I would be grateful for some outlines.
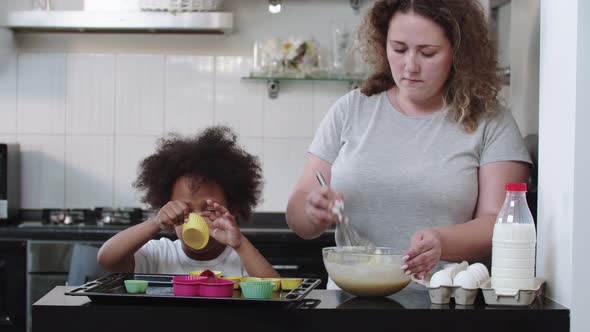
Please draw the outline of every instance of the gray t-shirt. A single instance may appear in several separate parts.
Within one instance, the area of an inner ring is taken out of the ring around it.
[[[350,222],[360,234],[369,238],[378,246],[388,246],[403,252],[409,248],[411,236],[421,228],[463,223],[473,219],[478,197],[478,167],[487,163],[501,161],[521,161],[530,163],[530,158],[521,135],[513,118],[508,111],[502,110],[493,117],[482,117],[475,132],[469,133],[460,125],[450,119],[446,109],[424,116],[407,116],[395,110],[385,92],[368,97],[357,89],[340,98],[331,108],[321,123],[309,148],[309,152],[332,164],[331,188],[344,194],[344,213],[350,218]]]

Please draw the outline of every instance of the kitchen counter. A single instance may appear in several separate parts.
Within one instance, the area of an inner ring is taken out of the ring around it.
[[[0,224],[0,246],[20,248],[10,258],[0,257],[0,261],[10,261],[10,274],[2,274],[0,268],[0,289],[11,289],[7,294],[0,293],[0,300],[4,294],[8,296],[7,303],[11,304],[9,312],[14,311],[10,317],[13,323],[19,326],[25,326],[30,317],[31,305],[55,286],[64,285],[68,282],[73,286],[97,278],[103,273],[95,259],[98,248],[103,242],[129,226],[121,225],[101,225],[92,224],[60,225],[42,224],[39,212],[37,217],[25,217],[27,221],[21,221],[10,224]],[[241,231],[267,259],[283,277],[302,277],[317,278],[323,280],[319,288],[325,288],[327,277],[322,258],[322,247],[335,246],[333,229],[313,240],[303,240],[288,228],[282,213],[254,213],[251,221],[240,225]],[[168,237],[175,240],[176,234],[158,233],[155,238]]]
[[[334,331],[396,330],[423,331],[433,332],[444,331],[492,331],[496,332],[555,331],[569,331],[570,310],[546,298],[539,298],[529,307],[487,307],[479,297],[474,306],[438,305],[431,304],[426,290],[407,288],[389,297],[372,299],[354,297],[343,291],[327,290],[314,290],[305,298],[316,305],[295,309],[274,308],[238,305],[224,306],[194,306],[107,304],[94,303],[84,296],[68,296],[63,294],[72,287],[58,286],[33,305],[33,332],[54,331],[66,332],[93,331],[185,331],[206,329],[212,331]]]

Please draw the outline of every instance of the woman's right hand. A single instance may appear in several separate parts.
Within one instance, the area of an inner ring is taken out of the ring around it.
[[[163,206],[158,212],[156,216],[155,221],[158,225],[161,230],[166,231],[174,231],[175,227],[183,224],[191,211],[190,207],[185,203],[181,201],[170,201]]]
[[[332,208],[336,200],[342,200],[343,196],[342,193],[332,191],[329,186],[324,186],[310,192],[307,196],[305,202],[305,212],[312,224],[320,228],[325,229],[338,222],[336,215],[332,212]]]

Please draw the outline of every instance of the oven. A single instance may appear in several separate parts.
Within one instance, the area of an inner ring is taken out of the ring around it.
[[[25,331],[27,319],[26,316],[26,290],[27,286],[26,269],[26,240],[16,240],[0,239],[0,330],[19,332]]]
[[[31,331],[32,323],[31,319],[32,313],[32,305],[56,286],[63,285],[81,285],[87,282],[109,274],[97,264],[96,259],[97,252],[103,241],[97,242],[33,240],[28,240],[27,245],[27,303],[28,331]]]

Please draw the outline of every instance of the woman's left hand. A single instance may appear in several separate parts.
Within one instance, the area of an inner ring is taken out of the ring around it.
[[[238,248],[241,244],[242,235],[240,231],[234,216],[229,212],[225,206],[211,200],[207,200],[208,210],[201,213],[201,215],[209,220],[210,236],[223,244],[228,245],[234,249]]]
[[[432,270],[439,261],[442,253],[442,245],[439,234],[434,228],[426,228],[418,231],[412,236],[410,248],[406,252],[404,257],[405,259],[402,268],[407,274],[414,274],[417,278],[422,279],[431,270]]]

